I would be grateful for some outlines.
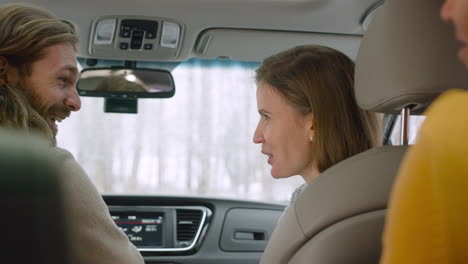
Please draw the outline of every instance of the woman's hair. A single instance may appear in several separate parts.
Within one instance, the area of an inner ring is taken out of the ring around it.
[[[4,56],[10,65],[17,67],[20,73],[29,75],[31,71],[31,64],[36,61],[40,60],[44,55],[44,49],[55,44],[66,43],[70,43],[75,47],[78,41],[77,34],[72,24],[66,21],[58,19],[57,17],[48,11],[32,5],[26,4],[8,4],[0,6],[0,23],[1,27],[0,34],[0,56]]]
[[[380,144],[380,121],[376,114],[359,108],[356,102],[354,90],[354,62],[344,54],[331,48],[313,45],[295,47],[265,59],[262,64],[256,71],[256,83],[267,83],[303,115],[312,113],[314,120],[314,136],[312,144],[318,170],[322,172],[342,160],[376,146]]]
[[[55,140],[52,131],[45,120],[32,108],[21,91],[4,84],[0,84],[0,126],[6,128],[17,129],[35,134],[39,134],[46,138],[53,145],[55,145]]]

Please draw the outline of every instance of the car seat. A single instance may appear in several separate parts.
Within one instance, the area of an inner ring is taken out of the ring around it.
[[[66,249],[63,211],[57,171],[54,163],[48,156],[48,147],[37,139],[10,131],[0,130],[0,207],[1,215],[0,219],[1,237],[1,256],[4,262],[27,264],[31,263],[58,264],[68,263]]]
[[[381,250],[381,238],[389,195],[400,163],[408,146],[385,146],[369,150],[344,160],[321,173],[286,210],[280,219],[269,241],[261,260],[263,264],[288,263],[358,263],[362,264],[379,262]],[[355,88],[357,103],[364,109],[389,114],[402,113],[403,128],[407,127],[407,117],[410,113],[421,114],[435,98],[449,88],[461,86],[466,83],[466,73],[463,65],[454,61],[457,48],[450,26],[440,20],[439,11],[443,1],[408,0],[387,0],[375,16],[362,40],[356,64],[355,77]],[[403,143],[407,131],[403,130]]]

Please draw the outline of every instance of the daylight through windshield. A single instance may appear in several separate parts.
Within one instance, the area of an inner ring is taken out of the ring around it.
[[[72,152],[101,192],[117,194],[189,195],[234,198],[268,201],[287,201],[295,188],[304,181],[299,177],[282,180],[275,180],[271,178],[265,156],[260,153],[260,146],[252,143],[252,136],[259,117],[256,106],[254,72],[259,63],[243,63],[230,60],[204,60],[192,59],[181,64],[172,71],[176,87],[175,97],[168,99],[139,99],[138,114],[111,114],[103,112],[104,99],[98,98],[82,97],[82,108],[59,126],[58,145]]]

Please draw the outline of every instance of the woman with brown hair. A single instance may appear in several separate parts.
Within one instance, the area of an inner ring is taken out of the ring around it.
[[[262,64],[256,71],[257,93],[257,106],[261,117],[253,138],[254,143],[262,144],[262,153],[268,156],[268,163],[272,166],[271,175],[275,178],[284,178],[300,174],[309,185],[319,174],[335,164],[349,157],[379,145],[380,141],[380,126],[376,114],[360,109],[356,102],[354,92],[354,62],[339,51],[323,46],[308,45],[296,47],[265,59]],[[302,190],[298,189],[293,196],[294,201]]]

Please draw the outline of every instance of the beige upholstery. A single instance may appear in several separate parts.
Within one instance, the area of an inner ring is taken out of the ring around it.
[[[377,263],[380,256],[381,247],[380,243],[375,243],[381,239],[381,234],[383,229],[386,210],[376,210],[347,218],[339,222],[317,234],[314,238],[309,240],[298,250],[289,263],[300,264],[312,260],[310,263],[346,263],[348,264]]]
[[[54,164],[47,154],[48,149],[44,143],[24,135],[19,135],[15,132],[0,130],[0,210],[2,214],[0,218],[2,258],[7,262],[14,263],[62,264],[68,263],[66,259],[64,221],[63,209],[60,198],[59,179]]]
[[[402,146],[387,146],[367,151],[347,159],[324,171],[298,198],[284,213],[279,221],[262,258],[261,264],[288,263],[341,263],[377,263],[380,255],[380,235],[383,227],[384,213],[394,178],[406,148]],[[359,250],[366,246],[365,251]]]
[[[468,86],[468,77],[464,65],[456,59],[459,46],[454,36],[453,26],[442,21],[439,14],[443,0],[387,0],[368,28],[360,47],[356,64],[355,81],[355,90],[358,103],[362,108],[377,112],[390,113],[397,113],[408,104],[415,104],[416,108],[412,110],[412,114],[419,114],[442,92],[450,88],[462,88]]]

